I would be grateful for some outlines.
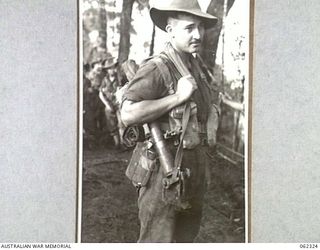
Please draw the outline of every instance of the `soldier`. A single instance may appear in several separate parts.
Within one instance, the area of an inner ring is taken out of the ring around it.
[[[102,63],[102,68],[107,71],[105,77],[103,78],[101,86],[99,92],[99,97],[102,102],[105,106],[105,113],[107,128],[108,131],[113,140],[114,146],[118,148],[120,144],[120,140],[118,132],[117,110],[116,99],[115,93],[119,84],[118,79],[117,71],[118,63],[114,57],[109,57]]]
[[[99,90],[104,74],[100,60],[91,64],[91,67],[87,65],[86,73],[85,75],[87,79],[84,82],[84,93],[83,91],[84,99],[84,106],[85,110],[84,117],[84,122],[86,125],[86,131],[91,139],[93,137],[96,145],[97,146],[101,144],[101,133],[103,132],[105,125],[105,120],[103,112],[104,112],[104,106],[99,99]]]
[[[138,143],[127,170],[127,175],[133,182],[138,189],[139,196],[138,201],[140,225],[140,234],[138,242],[192,242],[198,233],[201,219],[203,198],[205,190],[205,170],[207,163],[206,149],[213,139],[208,137],[210,112],[216,112],[212,98],[212,89],[198,57],[193,56],[200,51],[205,29],[212,27],[217,23],[217,18],[201,11],[199,4],[196,0],[173,0],[169,6],[163,7],[151,7],[150,12],[151,18],[155,25],[168,33],[170,41],[163,52],[141,65],[133,80],[129,84],[124,96],[121,112],[122,120],[126,126],[147,123],[153,137],[146,141]],[[166,166],[172,164],[165,161],[161,150],[169,151],[174,159],[174,171],[167,171]],[[152,129],[154,124],[161,127],[162,136],[155,137]],[[160,148],[160,142],[165,146]]]

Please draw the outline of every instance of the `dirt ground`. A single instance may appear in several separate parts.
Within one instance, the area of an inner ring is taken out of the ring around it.
[[[124,243],[137,241],[139,230],[139,226],[137,204],[137,195],[135,189],[125,175],[125,171],[131,155],[132,151],[120,151],[110,148],[85,150],[84,154],[82,208],[82,242],[93,243],[113,243],[120,242]],[[206,194],[205,199],[201,228],[195,242],[206,243],[221,243],[226,242],[230,243],[241,242],[245,241],[244,220],[244,195],[243,168],[242,164],[234,165],[215,154],[211,163],[211,170],[212,184]]]

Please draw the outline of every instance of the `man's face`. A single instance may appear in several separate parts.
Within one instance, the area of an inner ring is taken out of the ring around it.
[[[201,20],[195,16],[180,14],[174,18],[169,18],[168,23],[166,29],[170,36],[173,44],[175,48],[179,51],[187,53],[196,53],[200,51],[201,43],[203,40],[205,30],[203,24]]]
[[[114,81],[116,77],[117,73],[117,70],[115,66],[112,67],[107,69],[107,74],[109,75],[109,79],[112,81]]]
[[[99,61],[99,63],[95,63],[92,70],[95,74],[101,74],[102,72],[102,65]]]

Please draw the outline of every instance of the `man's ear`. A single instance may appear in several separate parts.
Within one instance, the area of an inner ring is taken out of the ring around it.
[[[166,31],[172,39],[173,37],[174,39],[173,30],[172,24],[167,24],[167,26],[165,28]]]
[[[165,28],[166,32],[170,34],[172,31],[172,25],[171,24],[167,24]]]

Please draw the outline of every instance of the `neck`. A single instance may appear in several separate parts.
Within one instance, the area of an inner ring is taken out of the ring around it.
[[[177,48],[175,44],[171,42],[171,44],[174,49],[179,55],[185,65],[186,65],[189,69],[191,65],[190,64],[190,57],[193,56],[189,53],[184,52]]]

